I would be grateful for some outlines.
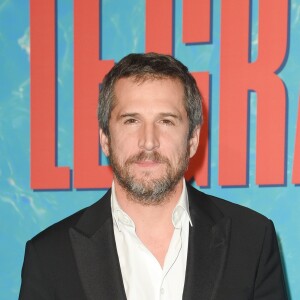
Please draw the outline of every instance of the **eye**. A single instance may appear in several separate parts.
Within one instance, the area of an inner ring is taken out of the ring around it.
[[[166,119],[162,119],[161,122],[164,126],[165,125],[169,126],[174,125],[174,122],[170,121],[172,120]]]
[[[124,124],[136,124],[137,122],[137,120],[133,118],[129,118],[131,119],[126,119],[124,122]]]

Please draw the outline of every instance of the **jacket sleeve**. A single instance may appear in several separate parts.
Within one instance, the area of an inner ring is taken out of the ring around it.
[[[256,277],[254,295],[253,300],[287,300],[287,298],[284,280],[283,272],[277,240],[275,230],[272,221],[269,221],[266,227],[265,232],[264,240],[262,248]]]
[[[20,292],[19,296],[19,300],[46,300],[55,299],[53,289],[50,288],[50,281],[46,279],[45,273],[42,269],[39,260],[38,255],[31,241],[29,241],[26,245],[23,267],[22,268],[22,280]]]

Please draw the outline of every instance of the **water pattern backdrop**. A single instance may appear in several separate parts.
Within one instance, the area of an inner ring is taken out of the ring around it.
[[[104,190],[34,191],[30,188],[30,55],[29,0],[0,0],[0,183],[0,299],[17,299],[20,285],[20,275],[26,241],[43,229],[74,212],[94,202],[103,195]],[[174,0],[174,30],[175,36],[173,54],[193,70],[210,72],[212,85],[211,93],[210,160],[210,185],[204,191],[254,209],[264,214],[273,220],[276,226],[282,252],[291,299],[300,299],[300,216],[300,186],[292,184],[291,177],[293,165],[296,129],[299,100],[300,64],[299,54],[300,50],[300,0],[290,0],[290,32],[289,47],[286,63],[279,74],[284,81],[288,92],[287,131],[287,180],[285,186],[261,187],[255,183],[256,130],[256,96],[252,92],[250,100],[250,118],[249,183],[247,187],[231,187],[223,188],[218,185],[218,143],[220,52],[220,18],[221,0],[212,1],[212,42],[205,44],[186,45],[182,41],[182,2]],[[57,98],[57,129],[58,165],[73,167],[73,74],[74,70],[73,57],[73,0],[57,0]],[[113,59],[117,61],[129,52],[145,52],[145,2],[141,0],[124,1],[120,0],[102,0],[102,45],[101,54],[103,59]],[[257,53],[257,24],[258,4],[257,0],[252,2],[252,42],[251,49],[253,58]]]

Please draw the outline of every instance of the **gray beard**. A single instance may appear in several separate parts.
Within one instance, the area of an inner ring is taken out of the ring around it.
[[[156,151],[148,153],[143,151],[136,155],[134,155],[127,159],[124,165],[120,165],[119,161],[110,147],[110,163],[117,181],[123,188],[126,192],[129,199],[144,205],[158,205],[166,201],[175,190],[175,188],[178,183],[183,177],[189,162],[189,149],[180,156],[177,167],[172,167],[169,160],[161,155]],[[154,162],[166,164],[166,173],[159,178],[153,179],[150,178],[150,172],[145,172],[144,177],[137,180],[134,175],[130,171],[130,165],[137,162],[145,161],[146,160],[153,160]]]

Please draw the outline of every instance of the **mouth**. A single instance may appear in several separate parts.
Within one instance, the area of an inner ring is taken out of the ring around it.
[[[152,160],[141,160],[143,161],[138,161],[134,163],[140,167],[147,168],[155,167],[158,166],[162,164],[163,163]]]
[[[157,152],[148,153],[144,152],[142,152],[138,154],[133,156],[127,160],[126,164],[129,166],[130,165],[135,166],[138,168],[144,169],[148,169],[157,168],[163,165],[168,164],[168,160],[162,156]]]

